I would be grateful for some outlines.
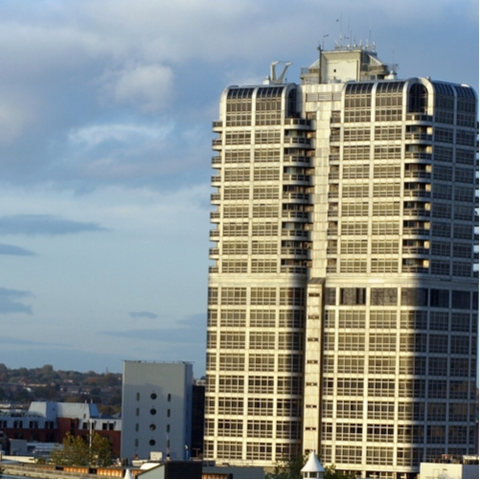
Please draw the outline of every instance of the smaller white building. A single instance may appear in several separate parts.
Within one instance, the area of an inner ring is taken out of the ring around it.
[[[151,452],[162,452],[164,460],[169,457],[173,460],[187,460],[191,445],[191,432],[193,369],[191,364],[183,362],[173,363],[158,363],[134,361],[125,361],[123,373],[122,402],[122,424],[121,457],[131,459],[147,459],[151,457]]]
[[[478,456],[463,456],[463,463],[420,463],[420,471],[419,478],[424,479],[479,479],[479,471]]]

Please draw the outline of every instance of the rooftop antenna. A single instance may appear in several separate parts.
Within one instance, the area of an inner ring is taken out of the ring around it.
[[[329,34],[325,34],[323,35],[322,44],[322,50],[324,50],[325,40],[326,37],[329,37]]]
[[[348,35],[349,43],[347,44],[351,45],[352,37],[352,32],[350,26],[350,14],[348,17],[348,33],[349,37]]]
[[[343,47],[343,12],[340,16],[340,46]]]
[[[319,44],[317,48],[319,52],[319,71],[318,76],[319,84],[321,84],[322,77],[321,73],[322,65],[322,49]]]

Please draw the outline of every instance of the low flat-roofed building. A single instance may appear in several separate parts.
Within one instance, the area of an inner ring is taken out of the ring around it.
[[[478,480],[480,477],[480,466],[479,462],[473,463],[469,459],[464,457],[463,463],[420,463],[420,473],[417,480]]]

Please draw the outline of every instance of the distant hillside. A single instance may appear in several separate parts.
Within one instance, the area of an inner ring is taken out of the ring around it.
[[[32,401],[42,401],[46,400],[64,402],[95,402],[102,413],[113,414],[119,412],[121,408],[121,395],[122,375],[117,373],[105,373],[101,374],[91,371],[84,373],[73,371],[54,370],[51,364],[42,367],[29,369],[25,368],[10,369],[4,364],[0,362],[0,404],[28,405]]]

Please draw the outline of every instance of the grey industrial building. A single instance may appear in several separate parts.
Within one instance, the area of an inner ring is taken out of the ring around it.
[[[190,456],[192,421],[192,399],[193,377],[192,365],[186,362],[168,363],[162,363],[131,361],[125,361],[123,373],[122,406],[122,423],[121,456],[130,460],[134,458],[147,459],[151,458],[151,452],[156,452],[156,459],[186,460]]]

